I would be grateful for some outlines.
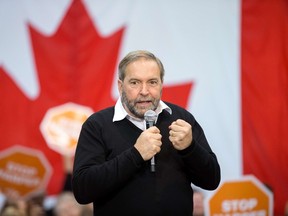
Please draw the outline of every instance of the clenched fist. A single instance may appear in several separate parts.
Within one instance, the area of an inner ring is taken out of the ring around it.
[[[161,141],[162,135],[161,137],[160,130],[156,127],[154,126],[142,132],[140,136],[138,138],[134,146],[139,152],[144,160],[146,161],[150,159],[156,154],[159,152],[160,152],[162,143]]]
[[[175,121],[169,126],[170,131],[169,132],[169,139],[172,143],[175,149],[179,150],[183,150],[187,148],[187,147],[191,145],[193,137],[192,134],[192,126],[184,120],[179,119]]]

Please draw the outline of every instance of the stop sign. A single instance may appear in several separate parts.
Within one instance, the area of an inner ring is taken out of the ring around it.
[[[255,177],[251,175],[242,178],[238,180],[230,181],[226,181],[222,183],[219,187],[209,198],[205,200],[205,215],[210,216],[230,216],[234,215],[241,216],[253,215],[258,216],[272,216],[273,208],[273,196],[272,192]]]
[[[51,174],[51,167],[42,152],[37,150],[28,148],[23,146],[15,146],[0,152],[0,187],[2,192],[7,196],[15,199],[22,198],[26,198],[34,193],[45,190],[47,184]]]
[[[69,102],[55,107],[50,108],[46,113],[40,125],[40,130],[46,142],[50,148],[56,151],[61,154],[66,155],[74,155],[78,139],[83,122],[93,113],[93,110],[89,107],[84,106],[77,104]]]

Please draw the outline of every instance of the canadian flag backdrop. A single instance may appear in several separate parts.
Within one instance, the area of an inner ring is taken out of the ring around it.
[[[260,180],[271,187],[274,193],[274,202],[275,214],[282,215],[285,202],[288,197],[288,0],[237,0],[199,1],[107,0],[103,1],[85,0],[32,0],[22,1],[0,0],[0,111],[1,115],[0,128],[0,152],[16,144],[42,151],[52,167],[52,175],[46,189],[48,194],[57,194],[62,187],[64,176],[62,156],[48,146],[40,130],[40,124],[48,109],[69,102],[89,107],[95,111],[114,104],[118,96],[116,83],[117,79],[117,65],[122,57],[130,51],[138,49],[149,50],[158,56],[163,62],[166,72],[164,82],[163,99],[176,103],[191,111],[204,129],[211,146],[218,157],[222,173],[222,180],[239,178],[246,174],[253,174]]]

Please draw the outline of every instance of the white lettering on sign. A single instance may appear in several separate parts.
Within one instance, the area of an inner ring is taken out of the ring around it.
[[[4,169],[0,169],[0,178],[6,181],[11,182],[15,184],[22,185],[24,185],[28,187],[32,187],[36,186],[40,184],[40,179],[34,175],[38,174],[37,173],[37,169],[34,167],[27,166],[17,163],[9,161],[6,165],[6,168]]]
[[[37,174],[37,169],[35,167],[27,166],[17,163],[10,161],[9,161],[6,166],[8,172],[9,171],[14,172],[24,175],[31,175],[29,176]]]
[[[222,211],[226,213],[231,212],[235,212],[240,211],[238,212],[250,211],[256,207],[258,202],[259,201],[255,198],[252,198],[248,199],[244,199],[236,200],[238,199],[232,200],[224,200],[222,203]]]

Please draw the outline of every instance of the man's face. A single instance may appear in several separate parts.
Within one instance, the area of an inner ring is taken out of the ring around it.
[[[125,77],[123,81],[118,80],[118,88],[121,98],[122,103],[126,111],[131,115],[138,118],[143,118],[146,111],[152,109],[150,110],[155,110],[159,103],[162,93],[162,82],[160,76],[160,71],[156,62],[149,60],[144,59],[140,59],[136,61],[129,64],[126,68],[126,73]]]

